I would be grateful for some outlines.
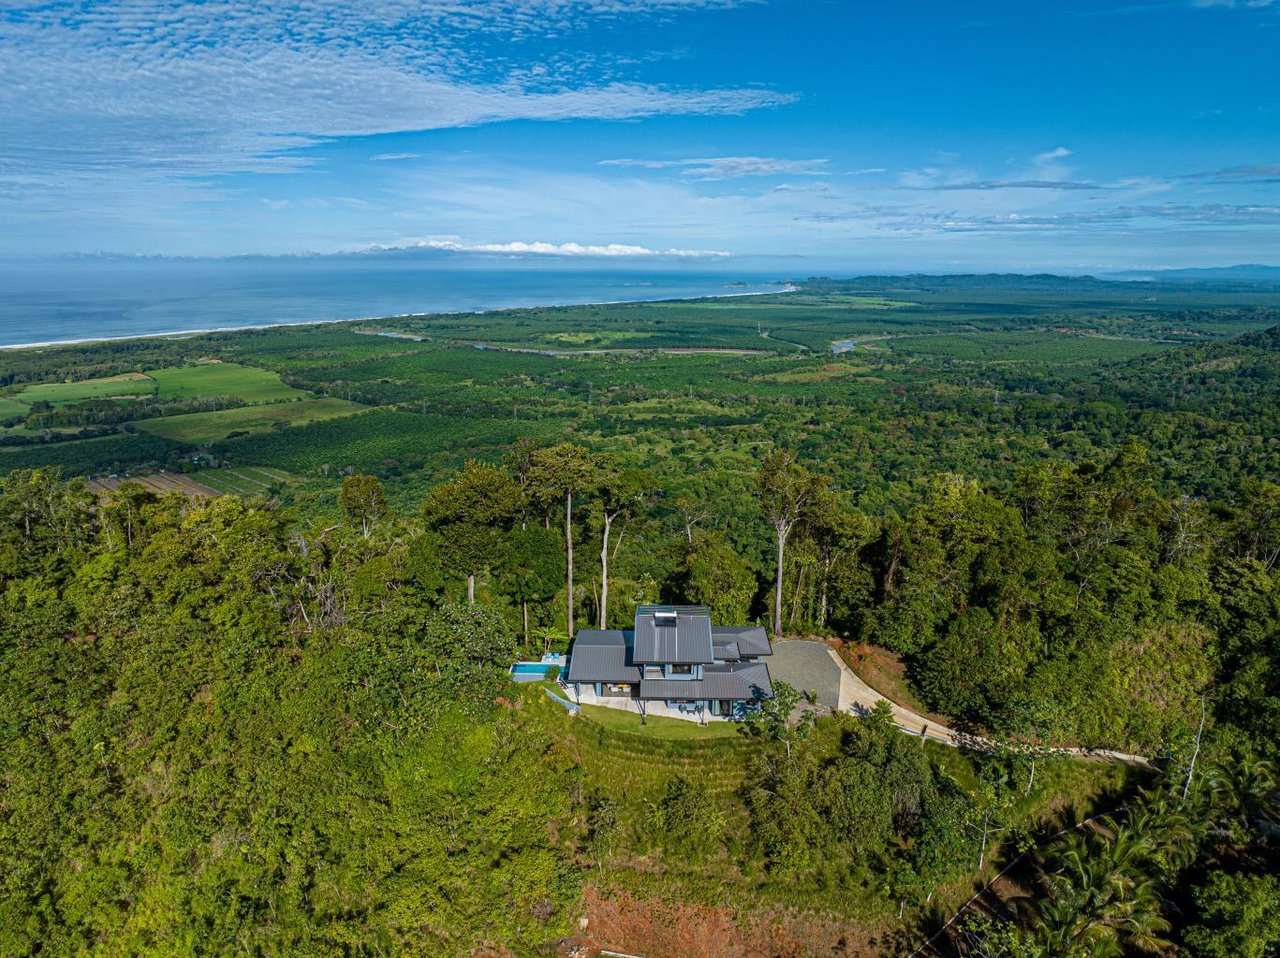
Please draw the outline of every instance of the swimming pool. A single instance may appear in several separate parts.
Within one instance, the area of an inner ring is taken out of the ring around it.
[[[549,668],[561,666],[559,662],[553,661],[546,661],[542,662],[517,662],[510,667],[510,676],[513,681],[522,682],[540,681],[544,679]]]
[[[548,668],[553,666],[556,663],[528,662],[517,662],[510,668],[513,675],[536,675],[540,677],[544,676]]]

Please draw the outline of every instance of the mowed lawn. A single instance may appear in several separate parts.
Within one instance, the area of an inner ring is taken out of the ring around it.
[[[21,401],[28,404],[43,401],[55,406],[61,406],[93,399],[116,398],[133,398],[152,395],[156,383],[148,376],[141,373],[127,373],[115,376],[64,383],[44,383],[28,386],[19,396]]]
[[[210,396],[234,396],[248,403],[268,403],[296,399],[309,394],[282,383],[276,372],[230,363],[205,363],[196,365],[153,370],[148,374],[157,385],[159,398],[164,399]]]
[[[202,444],[224,439],[233,433],[261,433],[277,428],[277,423],[297,426],[343,417],[366,411],[368,407],[344,400],[328,398],[255,406],[248,406],[212,412],[166,417],[141,421],[136,426],[148,433],[175,441]]]

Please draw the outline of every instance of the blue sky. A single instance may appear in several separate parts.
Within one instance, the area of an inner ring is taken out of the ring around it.
[[[0,256],[94,251],[187,255],[319,252],[417,244],[507,258],[671,262],[850,272],[875,269],[1118,269],[1280,261],[1280,2],[1144,2],[858,3],[845,0],[275,0],[206,2],[0,0]]]

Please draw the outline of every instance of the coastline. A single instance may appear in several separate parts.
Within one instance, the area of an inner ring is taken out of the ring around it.
[[[776,289],[712,294],[690,298],[629,299],[520,306],[501,306],[484,309],[438,312],[431,311],[329,319],[282,321],[269,323],[160,331],[113,336],[93,337],[14,344],[0,344],[0,351],[9,351],[77,346],[154,339],[177,339],[220,333],[294,327],[400,320],[427,316],[474,315],[510,310],[624,305],[675,302],[695,302],[728,298],[771,295],[800,291],[799,285],[787,283]]]

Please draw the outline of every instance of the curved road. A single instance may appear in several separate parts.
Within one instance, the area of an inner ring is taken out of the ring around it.
[[[989,741],[933,722],[883,696],[854,673],[835,651],[824,643],[806,640],[782,640],[773,642],[773,657],[769,664],[771,675],[802,691],[815,690],[819,704],[854,714],[868,714],[879,701],[889,702],[895,723],[902,731],[951,746],[987,750],[993,747]],[[1149,758],[1115,751],[1072,748],[1052,748],[1051,752],[1083,758],[1151,767]]]

